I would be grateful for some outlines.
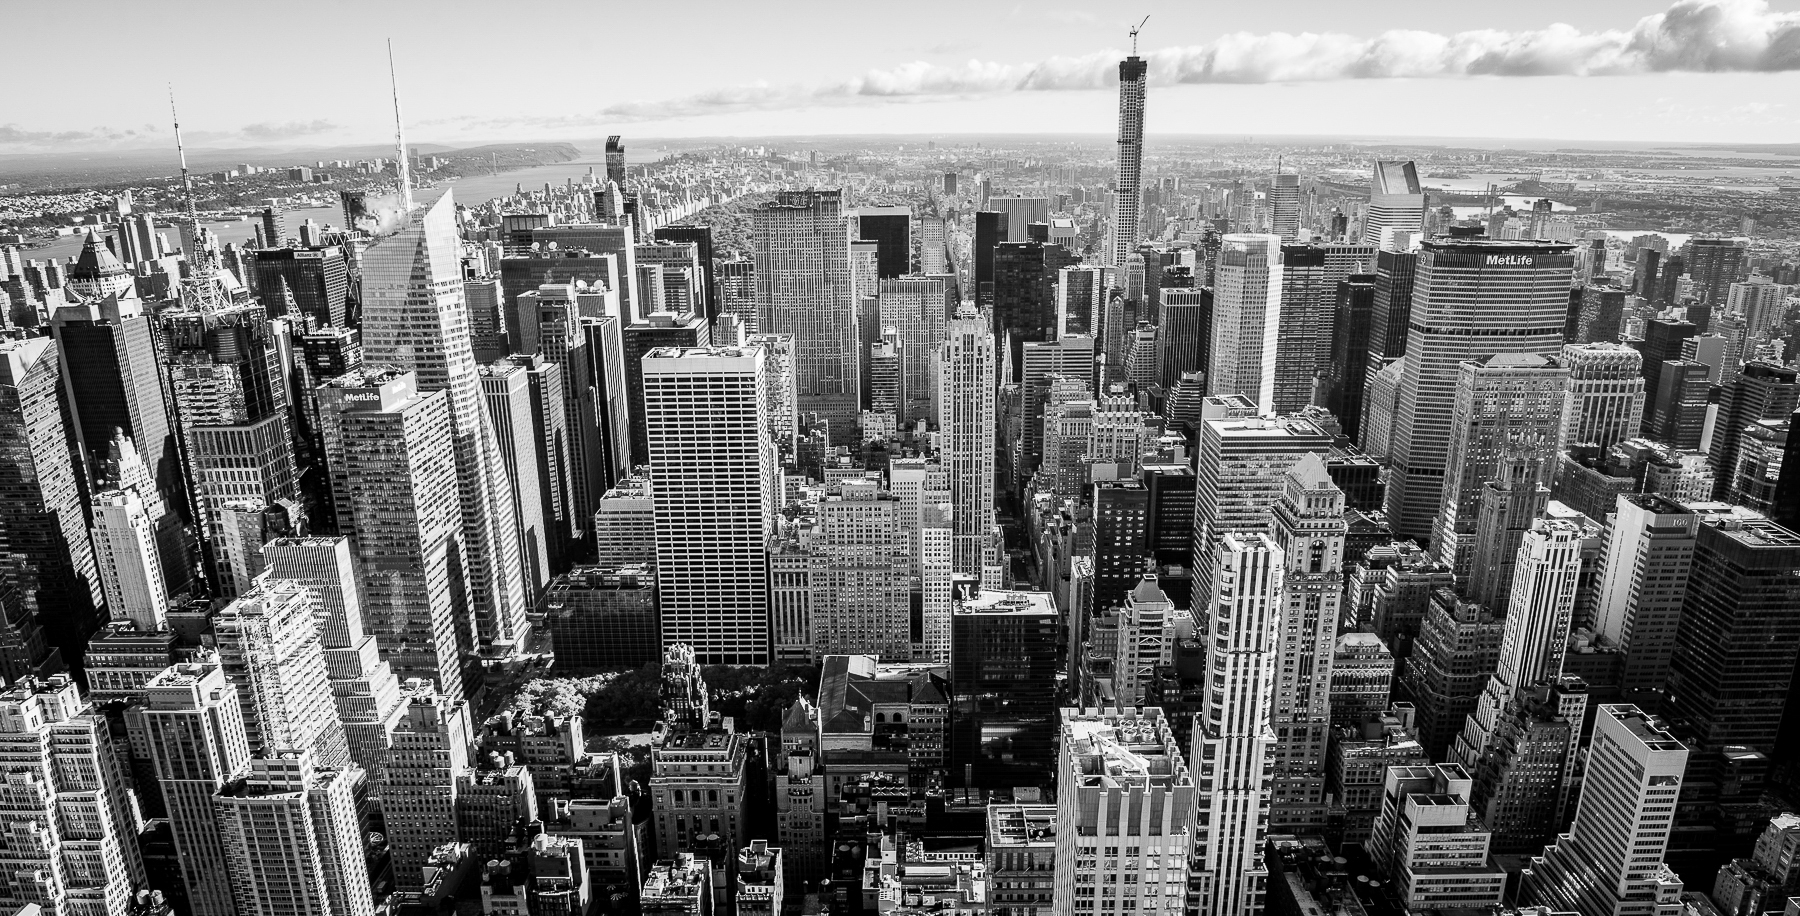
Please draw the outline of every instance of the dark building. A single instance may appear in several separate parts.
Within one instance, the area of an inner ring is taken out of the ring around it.
[[[1145,572],[1150,511],[1150,492],[1139,480],[1116,480],[1093,483],[1094,564],[1091,590],[1092,614],[1098,614],[1123,606],[1126,598],[1142,580]]]
[[[695,296],[696,303],[703,303],[703,309],[709,324],[717,319],[721,306],[721,295],[717,281],[712,227],[681,224],[662,227],[656,230],[654,236],[659,241],[689,243],[695,244],[704,279],[704,294]]]
[[[503,312],[510,312],[520,295],[548,284],[601,284],[620,292],[622,310],[627,306],[625,292],[627,288],[613,272],[628,269],[617,256],[610,259],[585,248],[562,247],[558,249],[504,256],[500,262],[501,301],[497,304]]]
[[[996,788],[1036,784],[1049,778],[1055,757],[1053,746],[1057,723],[1058,611],[1050,593],[967,589],[956,596],[952,617],[951,686],[952,695],[951,750],[952,782],[965,786]]]
[[[1399,357],[1405,354],[1411,307],[1412,292],[1416,274],[1417,254],[1412,252],[1384,251],[1377,252],[1373,299],[1370,310],[1368,335],[1371,371],[1378,370],[1384,357]]]
[[[878,275],[880,279],[891,279],[910,274],[911,242],[911,212],[908,206],[872,207],[859,208],[858,216],[859,240],[876,242]]]
[[[1498,661],[1505,620],[1483,605],[1457,597],[1451,589],[1441,588],[1432,593],[1429,608],[1416,645],[1406,663],[1400,682],[1417,709],[1417,735],[1432,759],[1444,759],[1450,745],[1477,703]]]
[[[591,365],[596,409],[595,422],[598,428],[596,439],[599,449],[593,457],[602,464],[601,473],[605,488],[609,489],[629,476],[632,467],[630,398],[622,328],[619,319],[610,316],[602,318],[582,318],[581,330],[586,339],[586,349]]]
[[[1656,297],[1653,304],[1660,307],[1675,304],[1680,277],[1685,274],[1685,260],[1679,256],[1671,256],[1663,260]]]
[[[1697,450],[1701,443],[1711,387],[1709,366],[1694,361],[1677,359],[1664,362],[1658,375],[1653,410],[1647,409],[1645,433],[1647,437],[1684,450]]]
[[[1344,434],[1354,441],[1361,441],[1360,421],[1362,416],[1368,367],[1377,276],[1372,274],[1353,274],[1338,282],[1334,296],[1334,318],[1331,345],[1331,358],[1324,395],[1324,405],[1339,421]]]
[[[1647,302],[1654,302],[1658,292],[1658,269],[1662,253],[1655,248],[1643,247],[1637,251],[1634,281],[1634,292]]]
[[[1160,385],[1168,392],[1176,387],[1184,373],[1205,371],[1209,358],[1213,319],[1213,290],[1209,288],[1168,288],[1162,291],[1161,318],[1157,341]]]
[[[1619,339],[1624,315],[1626,292],[1622,288],[1589,285],[1581,291],[1579,315],[1572,342],[1592,343],[1597,342],[1615,342]]]
[[[172,409],[160,367],[152,321],[136,299],[109,299],[60,307],[52,317],[51,330],[60,351],[62,365],[72,368],[61,375],[81,464],[83,480],[94,482],[98,465],[109,457],[115,429],[131,438],[168,505],[185,510],[186,504]]]
[[[1381,479],[1380,463],[1368,456],[1355,451],[1335,450],[1324,457],[1326,469],[1333,482],[1344,494],[1346,508],[1370,512],[1382,511],[1385,489]]]
[[[995,264],[994,260],[995,250],[1007,237],[1008,227],[1008,214],[998,211],[978,211],[975,215],[975,227],[971,255],[973,262],[973,278],[977,294],[977,304],[984,309],[991,308],[994,300]]]
[[[626,168],[625,151],[619,135],[612,135],[607,137],[605,148],[606,176],[608,180],[614,182],[623,189],[626,179]]]
[[[1731,283],[1744,280],[1747,250],[1732,239],[1712,239],[1696,238],[1689,241],[1687,271],[1693,282],[1695,302],[1716,312],[1722,310],[1727,303]]]
[[[1800,404],[1800,375],[1794,368],[1766,362],[1757,361],[1746,364],[1739,375],[1721,388],[1709,458],[1715,477],[1715,497],[1723,497],[1736,475],[1742,435],[1745,428],[1760,421],[1786,419]]]
[[[1020,382],[1023,366],[1022,344],[1026,341],[1049,341],[1055,339],[1057,328],[1056,289],[1059,269],[1077,265],[1078,259],[1062,246],[1029,242],[1001,243],[993,253],[993,298],[992,319],[997,338],[1003,339],[1009,350],[1013,374],[1009,381]]]
[[[1697,328],[1687,321],[1657,318],[1647,321],[1642,339],[1626,339],[1624,343],[1639,350],[1641,354],[1646,394],[1644,413],[1646,434],[1650,434],[1652,417],[1655,413],[1659,396],[1660,375],[1665,362],[1681,359],[1682,341],[1697,335]]]
[[[255,277],[253,282],[266,305],[271,307],[279,284],[284,282],[295,304],[303,313],[313,317],[319,324],[340,327],[348,326],[347,308],[349,284],[349,273],[342,249],[336,245],[307,248],[273,248],[254,251],[251,262]]]
[[[1800,435],[1793,431],[1800,428],[1800,410],[1794,415],[1790,415],[1788,438],[1785,445],[1779,478],[1775,490],[1772,517],[1776,522],[1791,530],[1800,531]]]
[[[359,330],[340,327],[328,327],[299,337],[302,360],[309,388],[360,368],[363,364]]]
[[[578,567],[550,583],[544,601],[545,620],[552,636],[556,665],[559,670],[635,669],[662,657],[659,613],[655,603],[654,572],[646,565],[615,567]]]

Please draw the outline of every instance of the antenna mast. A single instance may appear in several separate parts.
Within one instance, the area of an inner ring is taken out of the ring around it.
[[[193,222],[198,223],[191,180],[181,136],[178,114],[171,84],[169,84],[169,95],[175,140],[177,147],[182,180],[186,197],[188,215]]]
[[[404,136],[403,122],[397,88],[397,80],[390,37],[387,41],[390,68],[390,81],[392,89],[396,125],[395,140],[397,158],[396,169],[399,203],[403,215],[410,212],[413,206],[412,192],[408,159]]]
[[[1132,41],[1132,57],[1137,57],[1137,52],[1138,36],[1142,28],[1150,16],[1146,15],[1137,26],[1130,29],[1129,34]]]

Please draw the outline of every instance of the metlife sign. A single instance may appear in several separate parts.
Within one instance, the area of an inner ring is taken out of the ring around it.
[[[1530,255],[1516,254],[1491,254],[1486,256],[1484,264],[1488,266],[1515,267],[1531,267],[1535,263]]]

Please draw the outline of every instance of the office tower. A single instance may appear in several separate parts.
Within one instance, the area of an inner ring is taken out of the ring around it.
[[[1274,412],[1289,414],[1313,403],[1317,379],[1327,374],[1331,365],[1335,312],[1334,297],[1338,281],[1366,268],[1376,253],[1367,246],[1332,244],[1324,245],[1283,245],[1280,250],[1281,270],[1278,283],[1279,295],[1274,372]]]
[[[1213,554],[1227,532],[1272,533],[1272,512],[1284,489],[1283,472],[1309,453],[1330,451],[1332,434],[1302,416],[1270,419],[1256,417],[1255,408],[1242,399],[1208,399],[1210,407],[1227,404],[1201,423],[1196,461],[1196,490],[1193,541],[1193,564],[1196,596],[1210,595],[1212,587]]]
[[[154,630],[165,618],[164,611],[169,595],[156,550],[155,529],[142,500],[134,490],[110,490],[96,494],[92,502],[93,515],[92,542],[97,570],[110,618],[133,620],[146,630]]]
[[[1416,166],[1413,161],[1377,161],[1373,165],[1369,204],[1363,221],[1361,242],[1383,251],[1392,251],[1395,246],[1394,233],[1399,232],[1419,232],[1423,230],[1426,202]]]
[[[1593,627],[1596,636],[1618,647],[1623,656],[1618,685],[1625,690],[1660,690],[1668,672],[1689,578],[1700,517],[1693,510],[1659,494],[1618,494],[1614,520],[1607,532]]]
[[[1006,214],[983,209],[975,213],[971,256],[972,260],[972,278],[975,288],[977,305],[989,309],[993,307],[995,292],[995,252],[999,244],[1006,240],[1008,227]]]
[[[1523,870],[1519,893],[1520,903],[1591,916],[1674,916],[1682,911],[1682,881],[1663,860],[1689,753],[1687,748],[1636,706],[1611,704],[1600,706],[1585,769],[1584,787],[1572,825]]]
[[[611,135],[606,138],[605,149],[606,179],[622,188],[627,182],[627,171],[625,151],[620,135]]]
[[[578,324],[584,340],[583,348],[592,367],[591,384],[596,388],[594,399],[600,451],[593,457],[600,466],[603,487],[611,487],[630,474],[632,466],[630,417],[627,362],[625,354],[624,325],[615,317],[583,317]],[[566,400],[569,381],[565,377],[563,384]]]
[[[1141,179],[1147,71],[1148,62],[1137,57],[1135,53],[1119,64],[1119,82],[1118,157],[1113,196],[1114,203],[1111,230],[1111,250],[1107,262],[1121,268],[1141,237],[1140,223],[1143,208]]]
[[[651,278],[663,288],[659,306],[648,311],[691,312],[711,321],[706,300],[705,277],[699,246],[691,241],[662,240],[654,242],[640,242],[634,248],[635,261],[641,278],[648,267]],[[648,288],[644,280],[639,280],[640,291]],[[650,295],[645,295],[646,304],[650,303]]]
[[[912,556],[899,523],[900,501],[872,480],[844,480],[837,495],[827,495],[816,507],[815,563],[813,568],[810,631],[815,654],[869,654],[890,662],[907,661],[912,657],[909,574]]]
[[[543,562],[551,574],[567,568],[576,537],[587,530],[586,520],[577,515],[572,501],[566,379],[562,366],[535,354],[510,356],[504,365],[483,366],[483,384],[492,418],[499,432],[499,417],[512,415],[518,408],[512,380],[516,374],[523,377],[525,407],[528,411],[523,434],[516,434],[507,453],[509,460],[532,463],[533,469],[517,468],[513,479],[521,482],[517,489],[524,499],[535,501],[535,507],[518,502],[521,524],[534,517],[542,523]],[[603,413],[608,415],[602,438],[607,454],[607,471],[629,460],[629,430],[623,410],[623,381],[619,381],[617,394],[607,399]],[[612,330],[611,342],[616,343],[617,319],[595,319],[602,327],[583,321],[586,330]],[[589,334],[589,347],[608,336]]]
[[[594,519],[596,563],[623,565],[655,562],[656,554],[655,514],[650,482],[647,477],[638,476],[626,479],[601,497]]]
[[[261,294],[266,306],[276,299],[278,290],[284,285],[300,313],[311,317],[320,325],[349,327],[347,308],[349,285],[349,269],[341,247],[331,245],[296,248],[272,247],[252,252],[251,265],[254,276],[248,279]]]
[[[901,277],[910,272],[911,249],[911,206],[884,206],[880,207],[859,207],[856,212],[859,240],[876,242],[877,252],[878,277],[883,280]]]
[[[951,482],[955,544],[955,569],[959,575],[979,575],[987,561],[989,532],[994,522],[994,493],[996,433],[995,410],[996,367],[995,338],[984,315],[965,302],[947,325],[939,359],[939,426],[941,434],[940,460]]]
[[[81,504],[80,487],[67,443],[58,394],[60,363],[56,347],[48,337],[0,342],[0,449],[5,455],[6,484],[0,486],[0,530],[7,532],[6,545],[0,552],[8,571],[5,582],[17,591],[24,612],[33,615],[52,644],[71,662],[79,659],[88,638],[99,628],[98,603],[103,594]]]
[[[1070,383],[1086,389],[1090,395],[1094,366],[1094,338],[1076,335],[1053,342],[1026,342],[1022,348],[1020,411],[1022,433],[1018,447],[1017,467],[1013,469],[1014,478],[1021,486],[1030,480],[1045,457],[1045,414],[1054,378],[1066,379]]]
[[[1058,280],[1061,269],[1077,264],[1076,256],[1059,246],[1030,241],[1000,244],[992,254],[993,289],[991,313],[994,333],[1003,340],[1012,374],[1010,381],[1020,381],[1023,342],[1056,340],[1058,331]]]
[[[1553,358],[1527,353],[1501,353],[1486,358],[1465,360],[1458,366],[1453,411],[1448,424],[1449,439],[1444,466],[1441,501],[1433,530],[1432,547],[1439,560],[1454,567],[1459,582],[1466,582],[1473,566],[1474,544],[1484,484],[1502,476],[1501,469],[1516,463],[1524,466],[1518,473],[1524,488],[1547,483],[1563,446],[1565,397],[1570,371]]]
[[[1603,452],[1610,450],[1614,444],[1634,437],[1641,426],[1645,400],[1645,389],[1642,373],[1641,354],[1625,346],[1611,343],[1571,344],[1563,348],[1558,360],[1569,372],[1569,381],[1563,411],[1567,422],[1563,440],[1567,446],[1591,444]]]
[[[1405,354],[1408,340],[1413,288],[1415,283],[1418,253],[1411,251],[1392,251],[1384,249],[1377,252],[1374,262],[1375,288],[1369,323],[1369,374],[1371,379],[1391,359],[1397,359]]]
[[[694,299],[696,310],[703,313],[709,323],[716,320],[720,312],[721,304],[712,226],[678,224],[657,228],[654,234],[656,240],[664,242],[675,242],[693,245],[700,272]]]
[[[1157,340],[1160,383],[1166,391],[1173,391],[1184,373],[1208,371],[1209,367],[1214,308],[1213,291],[1209,288],[1196,289],[1164,289],[1161,293],[1160,315]]]
[[[1416,643],[1400,676],[1417,708],[1419,740],[1433,757],[1441,759],[1473,713],[1498,660],[1505,624],[1504,618],[1493,613],[1487,606],[1458,597],[1452,589],[1445,587],[1432,590]]]
[[[1739,375],[1724,386],[1720,396],[1709,456],[1716,481],[1715,494],[1723,497],[1738,469],[1743,429],[1764,420],[1785,420],[1800,404],[1800,372],[1791,367],[1756,361],[1745,365]]]
[[[730,850],[742,844],[750,790],[746,766],[747,742],[729,719],[710,712],[706,689],[694,649],[665,637],[661,693],[662,718],[651,742],[651,777],[649,787],[654,806],[659,858],[668,859],[706,835],[719,835]]]
[[[650,316],[648,322],[624,326],[622,334],[622,348],[624,363],[624,379],[630,400],[626,410],[629,417],[631,440],[631,467],[646,463],[649,459],[642,365],[645,355],[656,348],[703,348],[713,345],[710,330],[702,319],[695,315],[676,316],[666,312]]]
[[[106,719],[81,698],[75,682],[61,674],[43,682],[26,676],[0,692],[0,771],[7,787],[3,807],[9,828],[0,848],[14,873],[0,890],[0,904],[35,913],[37,903],[56,913],[104,914],[125,913],[135,890],[145,882],[146,871],[133,835],[139,826],[128,779],[120,764],[121,753],[113,744]]]
[[[766,349],[758,348],[664,348],[650,351],[641,362],[656,526],[656,560],[664,642],[694,645],[699,657],[711,664],[766,664],[768,659],[767,552],[780,499],[778,454],[771,426],[770,365]]]
[[[356,803],[357,770],[316,767],[310,752],[285,752],[251,759],[249,772],[221,787],[213,802],[239,914],[271,914],[303,912],[372,916],[374,912]]]
[[[230,512],[258,513],[267,507],[300,499],[291,420],[290,388],[281,356],[290,347],[286,322],[272,320],[256,305],[232,305],[204,310],[186,307],[160,312],[171,393],[185,441],[192,496],[207,548],[208,569],[219,593],[228,598],[249,584],[239,573],[254,566],[254,558],[246,555],[260,549],[261,543],[238,544],[230,525]]]
[[[990,803],[986,815],[985,864],[990,883],[989,904],[992,912],[1047,914],[1054,912],[1055,882],[1045,880],[1055,869],[1057,805],[1047,804],[1012,804]]]
[[[480,646],[505,654],[526,635],[527,600],[514,503],[482,397],[469,336],[467,305],[462,295],[453,194],[447,192],[427,208],[410,216],[406,227],[365,252],[362,295],[365,361],[413,373],[420,392],[445,391],[449,415],[469,587],[468,608]]]
[[[269,582],[288,582],[306,588],[316,600],[317,627],[336,713],[348,746],[349,758],[373,779],[380,773],[402,714],[398,681],[375,636],[365,633],[362,591],[355,570],[350,540],[343,537],[278,538],[265,548]]]
[[[1620,336],[1625,316],[1626,290],[1617,287],[1589,285],[1582,289],[1575,315],[1575,327],[1570,339],[1570,343],[1616,342]]]
[[[237,691],[252,753],[266,757],[283,751],[308,752],[316,763],[329,769],[340,769],[350,762],[347,740],[333,698],[316,616],[324,609],[313,591],[298,582],[264,577],[219,612],[214,625],[221,667]]]
[[[1118,911],[1124,901],[1143,911],[1160,910],[1182,899],[1188,884],[1188,857],[1197,800],[1195,781],[1161,708],[1115,711],[1062,709],[1057,762],[1057,824],[1053,916],[1074,916],[1078,912]]]
[[[1687,320],[1667,318],[1653,318],[1645,323],[1641,340],[1631,344],[1642,353],[1648,399],[1645,414],[1647,427],[1656,411],[1662,406],[1660,399],[1662,390],[1661,375],[1665,361],[1680,360],[1683,342],[1700,334],[1697,326]]]
[[[401,890],[421,887],[423,867],[437,845],[457,839],[457,791],[471,772],[469,757],[472,734],[465,703],[442,695],[427,681],[413,679],[405,682],[404,714],[393,736],[393,750],[377,781],[387,822],[395,886]]]
[[[1657,384],[1653,395],[1647,392],[1644,432],[1645,437],[1683,451],[1699,450],[1704,438],[1711,388],[1709,366],[1690,360],[1668,360],[1663,363],[1656,374]]]
[[[958,765],[950,776],[966,787],[993,788],[1037,782],[1049,776],[1057,719],[1055,682],[1058,662],[1059,615],[1052,596],[1047,592],[975,590],[957,597],[951,617],[950,685],[952,698],[950,759]]]
[[[1703,757],[1714,758],[1727,746],[1738,744],[1767,754],[1774,750],[1788,688],[1800,648],[1800,619],[1790,612],[1800,603],[1800,536],[1747,509],[1701,516],[1668,677],[1669,713],[1673,723],[1692,734],[1694,750]]]
[[[351,533],[369,631],[376,636],[398,676],[434,680],[445,696],[454,701],[465,695],[460,666],[461,651],[474,643],[467,618],[458,611],[466,606],[469,584],[463,526],[459,524],[457,478],[453,452],[446,447],[452,432],[447,392],[420,393],[413,372],[353,373],[329,382],[317,395],[338,530]]]
[[[471,346],[476,362],[483,365],[501,358],[510,352],[506,332],[507,319],[505,309],[508,298],[503,292],[501,278],[496,275],[469,277],[463,281],[464,297],[468,305]]]
[[[942,276],[910,276],[881,280],[878,296],[882,327],[894,327],[899,334],[902,365],[901,389],[904,397],[902,422],[908,424],[931,418],[932,393],[936,386],[932,360],[933,354],[942,338],[950,307],[950,278]]]
[[[1278,607],[1274,690],[1269,715],[1276,743],[1271,747],[1271,825],[1276,829],[1322,829],[1326,820],[1324,770],[1331,717],[1332,661],[1343,592],[1343,562],[1347,528],[1344,518],[1344,498],[1316,453],[1308,453],[1286,471],[1282,498],[1274,507],[1273,539],[1285,561]]]
[[[248,767],[250,753],[237,694],[215,662],[173,665],[144,685],[144,729],[157,782],[165,801],[191,912],[196,916],[236,916],[232,883],[226,869],[219,867],[227,858],[213,803],[214,794]]]
[[[1368,364],[1376,277],[1372,274],[1357,273],[1338,281],[1333,299],[1329,363],[1324,380],[1322,405],[1339,419],[1345,435],[1354,441],[1361,441],[1361,426],[1365,405],[1364,393],[1368,382]]]
[[[1273,176],[1267,196],[1269,231],[1278,237],[1282,243],[1298,242],[1301,218],[1301,194],[1299,174],[1278,173]]]
[[[1055,331],[1050,339],[1056,339],[1073,334],[1103,336],[1102,318],[1106,304],[1107,286],[1105,269],[1097,267],[1074,266],[1060,268],[1057,272],[1056,295],[1057,299]]]
[[[1500,353],[1519,353],[1553,357],[1563,345],[1562,331],[1573,267],[1572,248],[1564,244],[1468,240],[1426,241],[1418,258],[1405,359],[1401,372],[1390,454],[1391,472],[1387,493],[1387,513],[1396,535],[1424,538],[1442,501],[1452,429],[1445,420],[1453,414],[1460,363]]]
[[[1728,301],[1731,285],[1744,279],[1747,250],[1734,239],[1712,238],[1695,238],[1688,241],[1687,272],[1693,281],[1694,299],[1698,305],[1721,312]]]
[[[1215,647],[1207,656],[1209,691],[1204,712],[1196,722],[1190,759],[1196,762],[1199,818],[1190,855],[1190,904],[1197,903],[1200,912],[1218,916],[1259,913],[1267,872],[1263,861],[1261,839],[1268,831],[1275,735],[1271,727],[1286,555],[1267,534],[1231,531],[1226,533],[1214,554],[1216,567],[1207,599],[1207,642]]]
[[[1279,240],[1272,235],[1230,234],[1222,240],[1216,275],[1212,336],[1209,349],[1211,360],[1206,379],[1208,393],[1216,395],[1241,395],[1251,399],[1261,413],[1274,413],[1283,270]]]
[[[1026,197],[1010,194],[991,196],[984,205],[984,209],[1002,214],[1006,232],[1000,241],[1017,243],[1032,240],[1031,226],[1041,224],[1047,227],[1050,217],[1050,199],[1041,197]],[[1037,241],[1048,241],[1046,236]]]
[[[573,284],[586,289],[592,300],[584,302],[585,314],[594,318],[608,313],[627,321],[641,320],[649,314],[644,292],[638,288],[640,279],[631,230],[620,225],[581,224],[532,228],[529,240],[519,240],[518,245],[530,244],[529,249],[509,243],[498,263],[501,298],[499,306],[503,315],[519,294],[546,284]]]
[[[62,373],[61,381],[71,416],[83,475],[92,482],[100,477],[97,469],[107,458],[117,430],[134,442],[164,503],[171,507],[185,506],[185,491],[166,384],[159,364],[153,319],[144,313],[140,299],[111,297],[101,300],[70,304],[57,309],[51,317],[51,332],[65,364],[83,367],[83,371]],[[170,556],[170,563],[186,559]]]
[[[1746,332],[1752,340],[1766,337],[1771,329],[1781,322],[1785,308],[1785,298],[1793,292],[1793,287],[1770,282],[1769,277],[1753,276],[1746,282],[1735,282],[1730,285],[1726,306],[1728,313],[1742,318]]]
[[[1337,636],[1333,647],[1329,678],[1329,710],[1331,726],[1335,728],[1360,728],[1363,723],[1378,719],[1390,708],[1395,662],[1394,656],[1379,636],[1373,633],[1352,631]]]
[[[527,368],[516,364],[503,363],[481,367],[479,371],[484,401],[493,428],[502,466],[508,470],[506,483],[512,488],[527,589],[532,596],[538,596],[549,579],[553,535],[544,514],[545,506],[555,504],[559,481],[546,481],[539,477],[542,440],[534,423],[531,380]]]
[[[836,190],[779,191],[775,200],[751,212],[760,332],[794,336],[796,399],[801,412],[817,413],[828,422],[833,444],[853,443],[860,406],[858,337],[850,260],[850,245],[841,192]]]
[[[547,589],[543,605],[547,625],[554,641],[557,665],[568,670],[633,669],[657,660],[661,654],[660,620],[655,603],[654,571],[648,564],[578,566],[554,580]]]
[[[949,264],[945,242],[944,220],[941,216],[925,215],[920,218],[920,273],[928,275],[949,273]]]
[[[1379,871],[1395,883],[1394,895],[1408,911],[1469,906],[1495,906],[1501,902],[1507,874],[1490,860],[1491,835],[1470,805],[1471,777],[1463,767],[1453,763],[1390,767],[1385,774],[1381,807],[1369,842],[1365,844]]]

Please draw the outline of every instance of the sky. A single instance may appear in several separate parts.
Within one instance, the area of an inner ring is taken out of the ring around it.
[[[393,128],[385,39],[392,39],[409,142],[455,145],[585,138],[970,133],[1110,133],[1116,120],[1116,61],[1130,50],[1129,28],[1146,15],[1139,52],[1151,62],[1147,133],[1522,138],[1648,142],[1800,143],[1800,0],[1508,0],[1494,3],[1433,0],[1069,3],[1062,0],[860,3],[793,1],[678,3],[311,0],[284,13],[267,4],[98,0],[75,7],[43,0],[8,0],[4,19],[15,36],[45,36],[89,30],[69,19],[103,19],[117,50],[45,40],[7,43],[10,84],[0,109],[0,153],[150,148],[170,144],[168,90],[173,86],[189,145],[295,147],[391,143]]]

